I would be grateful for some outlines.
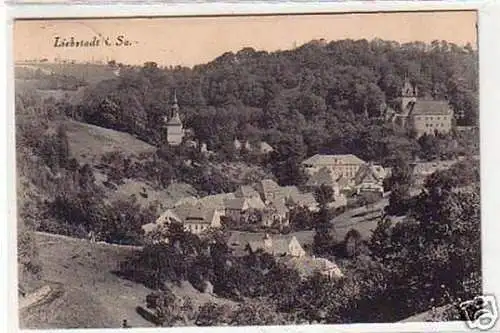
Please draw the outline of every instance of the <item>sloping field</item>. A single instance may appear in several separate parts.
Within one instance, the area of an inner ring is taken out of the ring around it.
[[[26,329],[35,328],[39,329],[60,328],[105,328],[120,327],[122,320],[126,318],[132,326],[143,326],[148,327],[153,325],[136,313],[136,306],[144,304],[146,295],[151,291],[141,285],[121,279],[111,272],[118,268],[118,263],[135,251],[135,248],[95,243],[72,238],[41,233],[36,233],[43,270],[43,279],[49,283],[57,283],[61,289],[59,297],[45,304],[21,311],[20,316],[20,327]]]
[[[71,154],[81,162],[91,162],[95,159],[108,152],[119,151],[125,154],[136,155],[147,152],[153,152],[157,149],[153,146],[140,140],[129,134],[89,124],[73,121],[66,122],[68,139],[69,139]]]

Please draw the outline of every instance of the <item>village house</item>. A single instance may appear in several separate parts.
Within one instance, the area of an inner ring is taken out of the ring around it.
[[[281,189],[279,185],[274,181],[270,179],[264,179],[256,184],[255,187],[257,191],[260,195],[263,201],[266,203],[274,200],[283,198],[283,194]]]
[[[302,257],[306,255],[305,251],[302,247],[298,241],[295,236],[287,237],[277,237],[273,239],[269,234],[265,234],[263,239],[255,241],[250,241],[248,244],[249,250],[254,253],[261,250],[274,256],[281,257],[285,256],[292,257]]]
[[[303,161],[302,164],[310,177],[323,168],[329,170],[336,179],[343,177],[350,183],[352,183],[358,170],[365,162],[356,156],[351,154],[337,155],[325,155],[317,154]]]
[[[243,144],[237,139],[236,138],[233,142],[233,145],[236,151],[239,151],[244,148],[245,149],[248,151],[251,151],[252,149],[252,148],[248,140],[243,143]]]
[[[358,171],[355,176],[355,185],[357,194],[364,192],[374,192],[384,194],[383,182],[387,175],[384,168],[382,166],[376,165],[370,162],[360,167]]]
[[[249,203],[250,204],[252,208],[259,209],[264,209],[265,207],[265,203],[263,202],[261,197],[259,193],[254,189],[250,186],[246,185],[241,185],[234,193],[235,198],[243,198],[248,199]]]
[[[248,213],[254,210],[261,210],[265,208],[260,205],[257,207],[252,206],[252,202],[251,199],[238,197],[233,199],[227,200],[225,203],[225,216],[235,221],[240,221],[248,217]]]
[[[399,126],[406,129],[410,133],[415,133],[417,138],[424,134],[433,135],[437,132],[442,133],[449,133],[453,127],[454,114],[447,100],[424,99],[419,97],[418,92],[418,88],[406,77],[401,93],[401,98],[400,113],[390,109],[386,110],[386,119]]]
[[[180,223],[182,222],[181,218],[177,215],[173,209],[167,209],[159,216],[155,222],[156,224],[161,225],[167,225],[171,223]]]
[[[143,225],[141,227],[145,234],[146,235],[147,235],[153,232],[162,226],[167,226],[171,224],[172,223],[182,223],[182,222],[181,218],[177,215],[173,209],[167,209],[161,214],[160,215],[155,222],[148,223]]]
[[[285,200],[291,196],[300,194],[300,190],[295,186],[280,186],[274,181],[270,179],[266,179],[259,182],[255,185],[256,190],[260,195],[265,204],[277,200]]]
[[[274,226],[285,227],[289,225],[289,210],[284,201],[280,199],[271,202],[267,205],[263,212],[262,225],[266,227],[270,227]]]
[[[243,149],[243,148],[248,151],[256,151],[261,154],[263,155],[271,153],[274,149],[273,147],[266,142],[265,141],[261,141],[255,144],[255,146],[251,144],[248,140],[243,143],[237,139],[236,138],[233,142],[234,150],[239,151]]]
[[[310,193],[300,193],[292,194],[291,196],[287,197],[286,202],[288,206],[293,207],[303,207],[308,209],[309,211],[314,212],[318,212],[319,210],[319,205],[314,196],[314,194],[309,192]]]
[[[274,180],[270,179],[265,179],[258,182],[255,186],[255,188],[260,195],[262,199],[266,203],[278,198],[281,198],[281,191],[280,187]]]
[[[234,199],[229,199],[224,202],[225,208],[225,216],[229,217],[234,221],[239,221],[243,218],[247,218],[249,213],[252,211],[257,211],[262,212],[266,207],[265,203],[262,200],[259,193],[251,187],[246,185],[242,185],[244,186],[240,186],[234,194]]]
[[[262,154],[269,154],[274,151],[274,148],[266,142],[264,141],[263,141],[259,143],[259,152]]]
[[[195,205],[186,205],[175,208],[175,212],[181,219],[185,230],[190,232],[194,234],[200,234],[208,229],[217,228],[221,228],[221,216],[216,209],[206,207],[200,204]]]
[[[342,272],[338,266],[333,262],[329,260],[324,258],[320,258],[305,256],[297,258],[291,258],[283,263],[289,268],[296,270],[303,279],[306,279],[311,276],[315,274],[320,274],[330,279],[338,279],[344,276]]]
[[[206,207],[215,209],[221,216],[225,216],[226,212],[226,204],[225,206],[226,201],[231,200],[236,198],[235,194],[233,193],[221,193],[219,194],[211,195],[203,197],[197,200],[198,203]]]

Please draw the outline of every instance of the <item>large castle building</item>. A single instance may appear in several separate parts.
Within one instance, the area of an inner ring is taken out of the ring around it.
[[[400,99],[401,103],[399,112],[393,111],[388,112],[387,116],[389,120],[413,133],[418,137],[426,134],[433,135],[437,132],[442,133],[447,133],[451,131],[453,123],[453,112],[447,100],[423,99],[418,97],[418,88],[406,78],[404,85],[401,91]]]
[[[179,108],[176,93],[174,93],[173,101],[169,111],[169,115],[164,118],[165,124],[167,142],[170,145],[176,146],[181,144],[183,140],[185,133],[182,122],[179,115]]]

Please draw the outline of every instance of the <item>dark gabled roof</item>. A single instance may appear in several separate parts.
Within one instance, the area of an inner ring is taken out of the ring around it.
[[[239,187],[235,193],[234,193],[237,198],[249,198],[259,196],[258,192],[255,190],[250,186],[246,185],[243,185]]]
[[[261,181],[260,180],[260,184],[264,193],[265,194],[269,194],[267,193],[278,191],[280,188],[278,184],[273,180],[269,179],[265,179]]]
[[[175,208],[176,212],[183,221],[185,223],[205,223],[210,224],[212,221],[216,210],[214,208],[206,207],[200,204],[194,205],[187,205]]]
[[[250,249],[254,252],[261,249],[265,252],[276,255],[289,254],[289,247],[290,243],[294,238],[294,236],[282,236],[280,237],[272,238],[270,247],[266,246],[264,239],[261,239],[256,241],[252,241],[248,242]]]
[[[228,209],[237,210],[242,210],[247,202],[247,199],[245,198],[234,198],[236,199],[231,199],[226,201],[225,203],[225,207]]]
[[[286,214],[289,210],[285,204],[284,200],[276,199],[278,200],[274,200],[268,205],[268,209],[275,211],[279,214]]]
[[[411,115],[450,115],[452,112],[448,102],[444,100],[417,100],[412,106],[410,112]]]
[[[315,197],[313,193],[309,192],[305,193],[298,193],[293,195],[289,198],[292,203],[299,206],[312,207],[316,206],[318,204]]]
[[[386,172],[382,166],[369,164],[364,164],[366,165],[361,166],[355,176],[355,184],[359,184],[368,179],[372,178],[373,180],[378,182],[383,180],[386,176]]]

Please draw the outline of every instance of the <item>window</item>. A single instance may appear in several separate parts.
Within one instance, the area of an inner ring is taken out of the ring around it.
[[[440,120],[440,117],[437,117],[437,120]]]

